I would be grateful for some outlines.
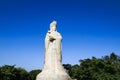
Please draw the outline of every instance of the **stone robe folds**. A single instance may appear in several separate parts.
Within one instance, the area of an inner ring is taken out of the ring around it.
[[[60,35],[61,34],[56,31],[51,31],[53,32],[49,32],[46,34],[45,43],[45,57],[44,66],[43,70],[49,70],[50,73],[51,71],[54,72],[60,70],[62,70],[63,69],[62,62],[61,47],[62,36]],[[49,37],[52,36],[52,39]]]

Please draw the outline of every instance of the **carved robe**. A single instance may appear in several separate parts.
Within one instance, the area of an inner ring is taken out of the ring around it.
[[[55,71],[63,69],[61,62],[62,63],[61,46],[62,36],[60,35],[61,34],[56,31],[51,31],[53,32],[49,32],[46,34],[45,43],[45,55],[44,68],[45,70],[49,70],[48,69],[54,72]],[[51,40],[50,35],[52,35],[52,39]]]

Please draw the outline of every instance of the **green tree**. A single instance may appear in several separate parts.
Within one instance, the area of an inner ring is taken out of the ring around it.
[[[3,80],[15,80],[15,76],[14,71],[15,67],[14,69],[15,65],[11,66],[7,65],[5,65],[1,67],[0,70],[0,79]]]
[[[68,73],[71,77],[72,79],[83,80],[119,80],[120,78],[120,56],[116,55],[115,53],[111,53],[110,55],[103,56],[102,58],[98,58],[94,57],[82,60],[79,60],[80,64],[79,65],[63,64],[64,67]],[[41,72],[41,70],[33,70],[29,72],[28,73],[25,69],[21,68],[16,68],[15,65],[9,66],[11,65],[5,65],[0,67],[0,80],[35,80],[35,79],[37,75],[37,74]]]
[[[21,68],[15,68],[14,73],[16,75],[15,78],[17,80],[29,80],[29,74],[25,69]]]
[[[115,53],[111,53],[110,56],[105,56],[101,58],[98,58],[92,57],[92,59],[88,59],[80,60],[80,72],[81,70],[80,74],[80,78],[77,79],[79,80],[119,80],[120,78],[120,74],[119,70],[120,72],[120,67],[118,66],[120,66],[119,62],[120,64],[119,55],[118,57]]]
[[[16,68],[14,64],[13,66],[7,65],[3,65],[5,66],[0,67],[0,80],[29,80],[29,75],[27,71],[25,69],[21,68]]]
[[[70,64],[63,64],[64,67],[67,73],[71,76],[72,72],[71,71],[72,65]]]
[[[37,73],[38,74],[42,71],[40,70],[33,70],[29,72],[29,74],[30,80],[36,80]]]
[[[72,79],[76,79],[79,80],[80,76],[80,71],[81,73],[80,68],[80,66],[76,64],[77,65],[73,65],[71,69],[71,75],[70,75]]]

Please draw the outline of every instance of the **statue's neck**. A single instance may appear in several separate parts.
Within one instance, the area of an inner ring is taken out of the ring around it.
[[[54,31],[50,30],[50,32],[56,32],[58,31]]]

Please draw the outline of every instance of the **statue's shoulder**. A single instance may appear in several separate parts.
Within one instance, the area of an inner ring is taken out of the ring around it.
[[[58,36],[62,36],[58,31],[57,34]]]
[[[60,33],[56,31],[57,35],[62,35]]]

